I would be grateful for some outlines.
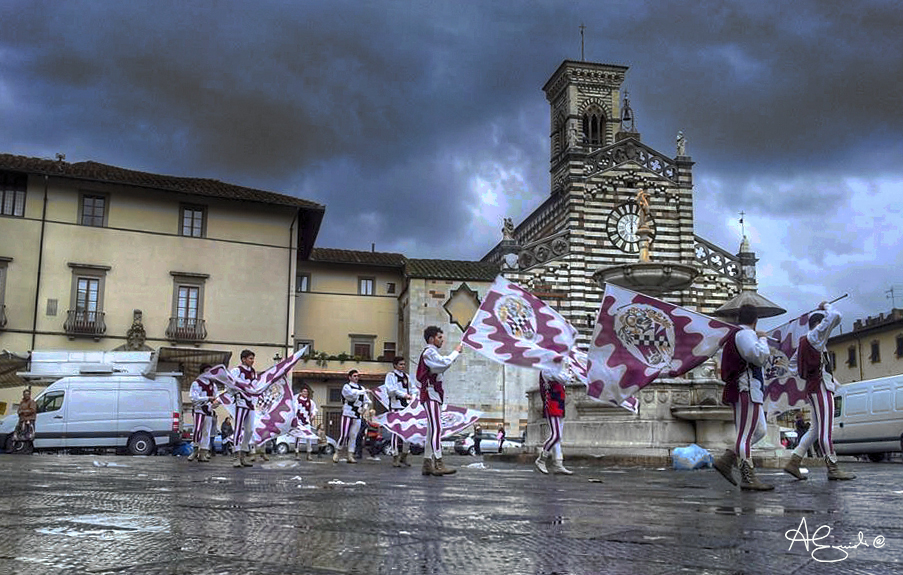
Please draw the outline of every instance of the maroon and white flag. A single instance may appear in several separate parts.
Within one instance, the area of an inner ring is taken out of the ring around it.
[[[676,377],[696,367],[717,352],[738,327],[703,315],[611,284],[607,283],[588,352],[588,375],[587,396],[618,405],[658,377]]]
[[[809,331],[808,322],[810,313],[806,313],[798,318],[781,325],[768,333],[771,355],[763,369],[765,382],[765,395],[764,399],[766,412],[770,414],[775,412],[782,413],[789,410],[807,406],[806,381],[799,376],[797,366],[797,353],[800,340]]]
[[[236,392],[248,397],[256,397],[266,392],[270,385],[290,373],[294,365],[300,361],[307,352],[308,346],[304,346],[292,355],[281,360],[263,372],[259,373],[257,379],[251,382],[236,379],[225,365],[220,364],[203,373],[199,374],[198,380],[204,382],[213,382],[230,392]]]
[[[583,383],[588,388],[590,382],[588,372],[588,358],[586,353],[574,348],[569,353],[567,365],[565,367],[568,378],[572,381]],[[634,413],[638,412],[639,401],[635,396],[631,396],[616,405]],[[590,398],[599,401],[603,401],[598,398],[590,396]]]
[[[490,288],[461,340],[481,354],[497,362],[536,369],[558,369],[563,359],[576,342],[577,331],[550,306],[521,287],[499,276]]]
[[[427,431],[427,414],[416,397],[404,410],[388,412],[375,417],[374,421],[405,441],[417,444],[424,444]],[[443,438],[459,432],[477,422],[483,414],[479,411],[447,404],[442,407],[440,417],[442,424]]]

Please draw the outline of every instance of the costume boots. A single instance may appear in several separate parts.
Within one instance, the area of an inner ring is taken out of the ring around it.
[[[836,461],[832,461],[828,455],[825,459],[827,471],[827,476],[828,480],[851,480],[855,478],[854,474],[840,470]]]
[[[807,476],[803,474],[800,468],[800,464],[802,459],[799,455],[793,454],[789,462],[784,466],[783,470],[793,476],[799,480],[806,480]]]
[[[555,474],[560,474],[569,475],[573,474],[573,472],[564,467],[562,458],[555,458],[552,462],[551,472]]]
[[[764,491],[773,490],[774,486],[762,482],[758,479],[750,462],[743,459],[740,463],[741,484],[740,485],[741,489],[748,490]]]
[[[200,462],[208,462],[210,461],[209,450],[204,449],[200,449],[198,457],[197,460]]]
[[[422,474],[426,476],[433,475],[434,468],[433,465],[433,461],[431,457],[424,457],[423,461]]]
[[[237,451],[234,451],[232,455],[233,459],[233,467],[238,468],[243,467],[242,462],[242,456],[241,458],[242,452]]]
[[[301,459],[300,452],[301,451],[297,450],[295,452],[295,460],[299,460]]]
[[[188,456],[187,461],[194,461],[198,458],[199,452],[199,450],[197,446],[193,446],[192,449],[192,453]]]
[[[545,474],[549,473],[548,469],[546,465],[546,460],[550,454],[542,449],[539,455],[535,461],[535,466],[541,473]]]
[[[342,452],[347,450],[347,448],[336,448],[333,455],[333,461],[334,463],[338,463],[340,459],[340,455]]]
[[[260,456],[262,460],[267,462],[271,460],[269,458],[265,451],[265,447],[264,450],[260,452]]]
[[[307,452],[306,459],[308,461],[312,461],[313,459],[311,448],[309,447]]]
[[[252,460],[248,458],[248,452],[246,452],[242,451],[241,453],[240,451],[240,459],[239,459],[242,467],[252,467],[253,465]]]
[[[436,458],[433,464],[433,469],[432,473],[434,476],[438,476],[454,474],[458,470],[454,469],[445,467],[442,458]]]
[[[355,457],[354,453],[352,451],[348,450],[347,451],[347,462],[350,464],[356,464],[358,461]]]
[[[733,485],[737,485],[737,482],[733,475],[733,469],[736,465],[737,461],[737,455],[731,450],[727,449],[724,453],[715,459],[714,464],[715,469],[727,480]]]
[[[393,454],[393,459],[392,466],[398,468],[396,467],[401,467],[400,459],[400,455],[399,454],[395,454],[394,456]]]
[[[401,456],[400,457],[400,465],[404,467],[411,467],[411,465],[407,460],[409,453],[407,452],[402,452]]]

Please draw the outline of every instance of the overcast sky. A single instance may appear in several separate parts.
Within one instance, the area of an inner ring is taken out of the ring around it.
[[[850,292],[842,306],[847,330],[854,319],[891,309],[886,290],[896,285],[898,307],[903,307],[900,207],[903,190],[903,9],[897,1],[793,2],[492,1],[416,2],[311,0],[235,2],[50,2],[6,0],[0,4],[0,152],[52,158],[59,151],[71,162],[90,160],[163,174],[206,177],[307,198],[328,206],[317,246],[401,252],[413,258],[480,259],[498,240],[503,215],[519,222],[549,194],[549,112],[541,87],[564,59],[580,59],[579,24],[586,24],[586,60],[630,66],[625,83],[644,143],[673,156],[675,134],[682,129],[694,162],[696,233],[734,252],[740,241],[738,211],[746,212],[746,230],[759,257],[759,292],[798,315],[823,299]]]

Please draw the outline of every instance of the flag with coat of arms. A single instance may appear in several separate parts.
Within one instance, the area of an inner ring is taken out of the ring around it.
[[[464,343],[486,357],[501,363],[537,369],[557,370],[576,341],[577,330],[551,307],[528,291],[499,275],[490,287],[462,339]]]
[[[577,382],[582,383],[588,388],[589,384],[588,371],[588,358],[587,353],[573,347],[568,356],[568,362],[565,368],[568,379]],[[639,400],[634,396],[630,396],[617,405],[634,413],[637,413],[639,409]],[[599,398],[588,396],[592,399],[599,401]]]
[[[612,284],[607,283],[588,352],[588,375],[587,395],[596,399],[618,405],[658,377],[676,377],[696,367],[717,352],[738,327],[683,308]]]

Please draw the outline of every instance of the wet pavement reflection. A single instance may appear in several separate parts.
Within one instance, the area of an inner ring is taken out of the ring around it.
[[[493,573],[581,574],[585,573],[832,574],[903,572],[903,463],[848,463],[858,478],[850,482],[826,482],[823,469],[811,469],[811,479],[800,483],[778,470],[762,469],[759,475],[778,486],[773,492],[747,493],[731,487],[713,470],[679,472],[668,469],[614,468],[568,462],[575,476],[542,476],[527,465],[486,459],[483,466],[473,465],[475,458],[447,457],[459,473],[445,477],[422,477],[418,466],[398,470],[387,460],[335,465],[327,459],[311,462],[276,458],[264,466],[233,470],[228,459],[220,456],[208,464],[189,463],[182,458],[39,454],[32,456],[0,455],[0,574],[102,574]]]

